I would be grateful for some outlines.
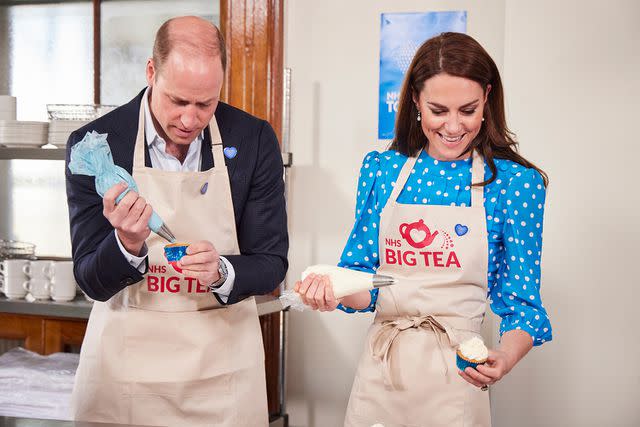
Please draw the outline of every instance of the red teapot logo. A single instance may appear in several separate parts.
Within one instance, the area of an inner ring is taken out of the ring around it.
[[[438,234],[437,230],[432,234],[428,226],[424,224],[422,219],[417,222],[411,223],[404,223],[400,225],[399,230],[401,235],[412,247],[420,249],[430,245]]]

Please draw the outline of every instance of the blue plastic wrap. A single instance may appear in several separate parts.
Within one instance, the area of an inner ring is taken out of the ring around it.
[[[112,154],[107,139],[107,134],[100,134],[93,131],[87,133],[81,141],[71,147],[71,151],[69,165],[69,170],[74,174],[86,175],[95,177],[96,191],[102,198],[108,189],[121,182],[125,182],[129,187],[116,198],[116,204],[131,190],[138,192],[138,188],[132,176],[124,169],[114,164]],[[155,232],[159,231],[163,224],[163,221],[154,210],[148,224],[150,229]]]

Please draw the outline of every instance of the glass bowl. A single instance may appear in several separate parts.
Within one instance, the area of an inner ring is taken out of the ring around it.
[[[47,104],[47,109],[49,120],[81,120],[88,121],[93,120],[103,115],[117,107],[118,106],[113,105],[89,104]]]

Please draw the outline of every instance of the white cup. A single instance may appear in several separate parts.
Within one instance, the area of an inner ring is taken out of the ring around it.
[[[27,292],[24,288],[23,285],[25,277],[22,273],[18,276],[0,276],[0,291],[2,291],[8,299],[19,299],[24,298]]]
[[[58,279],[71,280],[75,281],[73,270],[73,261],[57,261],[53,263],[53,264],[50,270],[52,275],[50,275],[52,280]]]
[[[51,283],[49,287],[51,298],[56,301],[70,301],[75,298],[77,291],[77,284],[76,284],[73,272],[73,261],[56,261],[51,268]]]
[[[6,277],[21,277],[23,282],[25,278],[24,275],[25,275],[24,270],[25,266],[29,264],[29,260],[19,259],[5,259],[0,264],[0,274]]]
[[[50,281],[45,278],[32,278],[29,280],[24,282],[23,285],[24,289],[32,295],[35,299],[42,300],[46,300],[50,298],[49,288],[50,286]]]
[[[48,288],[51,297],[54,301],[61,302],[66,302],[74,300],[76,296],[76,283],[72,281],[65,281],[59,282],[50,283]]]
[[[42,279],[51,280],[53,272],[53,268],[54,264],[52,261],[44,260],[39,260],[37,261],[31,261],[26,265],[24,266],[23,271],[30,279]]]

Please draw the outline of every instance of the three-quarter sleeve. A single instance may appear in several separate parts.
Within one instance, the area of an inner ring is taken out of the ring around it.
[[[380,219],[380,213],[378,209],[376,188],[377,180],[380,176],[380,160],[378,151],[372,151],[366,155],[361,166],[358,184],[354,226],[347,240],[338,265],[342,267],[365,272],[374,273],[379,265],[378,242],[378,226]],[[348,313],[374,311],[377,298],[378,289],[370,290],[372,300],[367,308],[358,310],[340,304],[338,308]]]
[[[539,345],[552,339],[551,327],[547,313],[541,302],[540,289],[540,265],[542,246],[542,237],[545,196],[545,187],[541,176],[537,171],[515,165],[508,184],[500,196],[502,211],[504,215],[502,222],[503,229],[501,243],[490,257],[490,262],[496,262],[497,272],[489,278],[489,300],[493,311],[502,318],[500,326],[500,334],[516,329],[524,330],[532,336],[534,345]]]

